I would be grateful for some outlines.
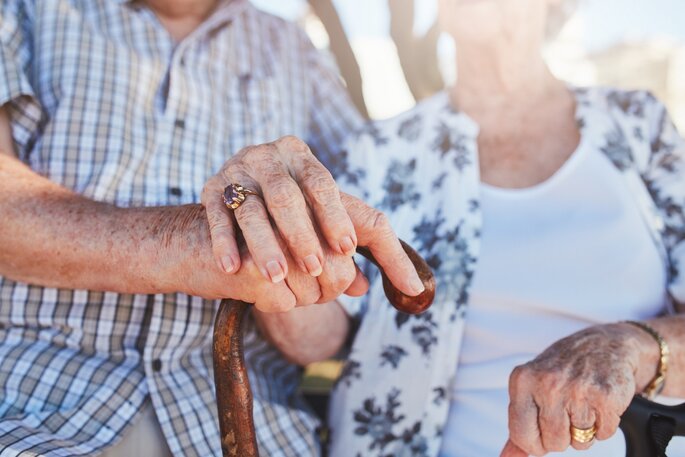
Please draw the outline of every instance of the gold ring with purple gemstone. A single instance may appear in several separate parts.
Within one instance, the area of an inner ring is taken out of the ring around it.
[[[248,189],[239,184],[233,183],[227,186],[224,190],[223,195],[223,199],[225,204],[228,208],[232,210],[236,210],[246,199],[248,195],[258,196],[258,193],[250,189]]]

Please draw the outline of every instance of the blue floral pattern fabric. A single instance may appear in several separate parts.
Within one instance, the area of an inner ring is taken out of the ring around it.
[[[438,286],[434,305],[421,315],[411,316],[397,312],[388,303],[377,275],[372,275],[370,291],[365,297],[340,299],[344,307],[360,323],[347,363],[331,397],[331,456],[426,457],[438,455],[450,403],[447,393],[456,372],[471,283],[477,264],[482,220],[479,205],[478,126],[463,113],[451,109],[447,93],[440,93],[394,119],[369,124],[348,145],[344,163],[338,162],[335,175],[342,191],[358,196],[386,213],[399,236],[414,246],[435,271]],[[660,103],[647,92],[628,92],[602,88],[574,89],[578,105],[577,118],[583,138],[620,170],[669,269],[669,290],[674,303],[685,304],[685,144]]]

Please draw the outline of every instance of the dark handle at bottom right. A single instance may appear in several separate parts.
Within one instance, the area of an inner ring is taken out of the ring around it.
[[[627,457],[666,457],[665,451],[668,444],[673,436],[685,436],[685,403],[677,406],[668,406],[652,402],[636,395],[628,409],[621,418],[620,426],[625,436]]]

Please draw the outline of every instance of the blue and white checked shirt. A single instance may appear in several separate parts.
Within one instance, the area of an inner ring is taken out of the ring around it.
[[[234,153],[246,145],[264,143],[290,133],[306,139],[324,162],[335,159],[336,148],[360,122],[333,67],[316,52],[299,28],[254,9],[246,0],[224,1],[203,25],[177,45],[150,10],[137,3],[120,0],[3,0],[0,4],[0,105],[8,104],[17,154],[33,170],[90,198],[125,207],[198,203],[204,183]],[[221,454],[213,384],[211,338],[216,303],[180,294],[146,296],[46,288],[0,277],[0,457],[93,455],[121,439],[149,397],[174,455],[204,456]],[[296,394],[299,369],[287,364],[274,349],[259,338],[253,328],[246,337],[246,355],[255,396],[255,418],[261,455],[305,456],[319,454],[314,429],[319,424]]]

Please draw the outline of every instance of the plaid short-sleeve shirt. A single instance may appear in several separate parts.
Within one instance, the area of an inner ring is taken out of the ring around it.
[[[205,181],[238,149],[292,134],[305,139],[324,162],[335,159],[336,147],[360,122],[333,67],[316,52],[298,28],[254,9],[246,0],[223,1],[198,29],[180,43],[175,43],[151,11],[137,3],[121,0],[7,0],[0,2],[0,104],[9,108],[17,154],[35,171],[90,198],[125,207],[197,203]],[[150,397],[171,450],[177,455],[221,455],[213,385],[211,337],[216,303],[180,294],[146,296],[46,288],[0,277],[0,456],[52,455],[57,456],[93,455],[120,439]],[[246,355],[255,396],[255,420],[262,455],[312,455],[319,452],[314,433],[317,422],[295,393],[299,373],[251,329],[246,338]]]

